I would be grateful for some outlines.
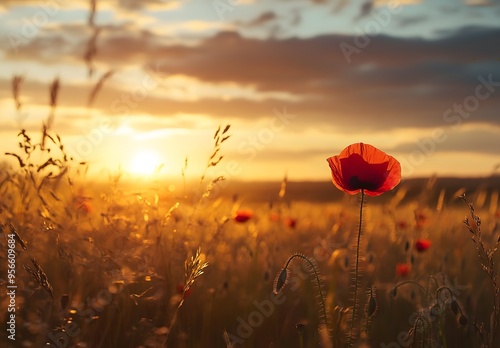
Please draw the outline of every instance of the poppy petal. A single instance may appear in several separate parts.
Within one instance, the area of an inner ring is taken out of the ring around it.
[[[391,156],[369,144],[357,143],[347,147],[337,156],[333,156],[327,159],[331,170],[333,183],[339,189],[350,194],[357,194],[362,188],[368,196],[377,196],[392,189],[399,184],[401,177],[401,168],[399,162]]]

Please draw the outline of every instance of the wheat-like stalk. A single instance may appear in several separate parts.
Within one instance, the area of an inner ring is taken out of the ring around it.
[[[24,76],[18,75],[14,75],[12,81],[12,88],[14,103],[15,101],[16,111],[19,113],[22,107],[21,97],[20,96],[20,92],[21,86],[24,81]]]
[[[105,82],[110,79],[113,75],[115,71],[111,69],[102,75],[94,86],[90,93],[87,105],[89,109],[93,104],[99,92],[102,88]]]
[[[184,303],[187,291],[191,288],[197,278],[201,276],[204,272],[205,268],[208,267],[208,262],[203,261],[201,255],[201,248],[198,248],[194,254],[191,258],[186,260],[184,266],[184,279],[183,290],[181,295],[181,299],[175,311],[170,324],[169,329],[163,342],[163,347],[167,347],[169,336],[174,326],[177,321],[178,313],[180,309]]]
[[[24,265],[24,267],[32,277],[37,283],[39,285],[45,289],[51,296],[53,298],[54,298],[54,294],[53,289],[49,281],[47,276],[35,258],[31,257],[32,264],[34,265],[34,269],[33,270],[30,266]]]
[[[483,337],[483,345],[486,345],[486,337],[489,337],[489,346],[493,348],[496,341],[495,338],[500,335],[499,331],[500,313],[500,283],[498,271],[498,266],[495,266],[495,255],[500,246],[500,236],[493,247],[489,248],[485,245],[481,228],[481,219],[475,212],[474,205],[468,202],[464,193],[460,197],[468,206],[469,211],[472,222],[468,221],[470,217],[466,216],[463,222],[470,233],[472,241],[475,243],[478,256],[483,270],[489,277],[492,289],[493,297],[493,311],[491,317],[489,334],[481,333],[481,337]],[[477,332],[484,331],[477,327],[476,327]]]

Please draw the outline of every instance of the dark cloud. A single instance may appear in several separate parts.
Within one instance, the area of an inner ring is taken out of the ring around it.
[[[372,0],[368,0],[368,1],[363,2],[360,7],[359,12],[355,19],[355,20],[359,20],[365,17],[366,17],[373,11],[374,5]]]
[[[423,23],[429,19],[428,16],[420,15],[422,16],[413,16],[399,17],[397,21],[398,21],[400,27],[408,27]]]
[[[170,1],[158,0],[118,0],[117,2],[119,6],[125,8],[134,10],[146,8],[151,5],[164,5],[168,3]]]
[[[120,7],[125,9],[136,10],[142,9],[152,5],[159,5],[159,6],[168,4],[168,2],[163,0],[100,0],[96,3],[99,8],[99,5],[105,3]],[[39,6],[44,4],[44,2],[37,0],[2,0],[0,6],[4,6],[8,8],[15,6],[28,6],[37,5]],[[72,1],[71,4],[80,4],[85,7],[90,7],[90,1]],[[59,4],[65,5],[65,1],[55,0],[54,1]]]
[[[498,40],[500,29],[473,27],[462,29],[439,39],[432,40],[399,38],[383,36],[370,37],[367,45],[351,55],[352,63],[348,63],[340,47],[342,43],[356,47],[363,38],[340,35],[325,35],[309,38],[270,39],[264,40],[244,37],[236,32],[222,32],[193,45],[168,43],[165,39],[146,31],[134,31],[132,27],[105,27],[98,41],[97,63],[118,69],[123,66],[140,62],[150,66],[160,65],[164,76],[176,74],[186,75],[208,83],[234,82],[240,85],[251,86],[262,92],[281,91],[300,97],[301,101],[293,102],[270,98],[260,102],[236,97],[227,101],[217,98],[201,99],[195,102],[172,100],[167,94],[162,98],[149,97],[138,106],[138,111],[161,117],[168,117],[177,113],[201,113],[223,118],[232,117],[248,119],[270,116],[273,109],[286,105],[291,113],[298,115],[297,128],[311,125],[357,131],[388,129],[403,127],[433,127],[447,125],[443,115],[451,108],[463,104],[468,96],[473,96],[480,82],[479,77],[500,83],[500,46]],[[8,53],[7,59],[44,60],[51,59],[56,64],[65,59],[72,62],[83,54],[83,47],[88,39],[87,34],[75,27],[69,27],[58,36],[56,31],[49,32],[25,47],[18,54]],[[500,87],[495,87],[489,98],[480,101],[480,107],[465,119],[454,111],[453,117],[462,117],[462,121],[500,124],[498,113],[500,106]],[[121,86],[106,85],[98,98],[96,107],[115,115],[111,106],[124,92]],[[66,86],[68,93],[63,103],[80,107],[85,88],[81,86]],[[27,88],[31,94],[42,95],[36,87]],[[68,44],[70,34],[80,38]],[[74,51],[69,53],[66,43]]]
[[[440,142],[432,141],[432,132],[429,132],[429,136],[398,144],[393,147],[388,147],[381,149],[389,153],[409,154],[415,151],[422,152],[427,154],[442,153],[455,153],[481,155],[479,154],[497,155],[500,147],[500,138],[495,130],[473,129],[469,130],[465,129],[460,129],[452,131],[442,128],[440,135]],[[337,154],[341,152],[345,144],[337,144],[328,148],[309,148],[297,150],[298,149],[267,149],[258,154],[260,160],[272,162],[278,158],[282,161],[296,161],[301,159],[322,158],[326,158]],[[237,152],[230,154],[236,157]]]
[[[410,153],[416,150],[423,149],[432,150],[432,152],[447,152],[466,153],[483,154],[498,155],[500,147],[500,138],[498,134],[498,129],[487,130],[483,129],[465,130],[452,131],[442,128],[442,133],[439,137],[440,141],[433,141],[433,136],[419,139],[415,141],[400,144],[391,149],[392,152]]]
[[[256,27],[270,23],[274,22],[277,18],[276,14],[272,11],[268,11],[261,14],[256,18],[252,20],[245,24],[246,26],[251,27]]]
[[[40,28],[36,36],[32,39],[27,39],[23,36],[23,32],[13,33],[6,39],[10,44],[5,51],[6,58],[17,61],[23,60],[26,61],[35,60],[49,64],[74,63],[76,58],[82,57],[87,48],[89,41],[94,33],[94,29],[84,24],[65,24],[46,28]],[[138,28],[132,23],[125,23],[120,25],[109,25],[99,26],[99,34],[96,41],[98,58],[102,51],[120,47],[120,52],[132,43],[133,47],[124,57],[124,64],[139,59],[144,59],[144,55],[160,46],[167,38],[161,38],[154,35],[148,30]],[[115,62],[111,61],[104,64],[116,66]]]

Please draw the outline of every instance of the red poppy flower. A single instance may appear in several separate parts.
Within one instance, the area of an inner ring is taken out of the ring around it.
[[[237,212],[234,218],[235,221],[241,223],[247,222],[249,220],[253,217],[253,213],[251,211],[247,210],[242,210]]]
[[[269,217],[270,221],[274,222],[278,222],[280,219],[280,215],[276,213],[272,212],[274,213],[271,213]]]
[[[77,211],[78,212],[82,212],[83,214],[87,214],[91,213],[93,209],[91,204],[88,198],[79,196],[79,197],[74,198],[73,202]]]
[[[416,225],[417,229],[422,230],[425,225],[427,221],[427,217],[424,211],[420,210],[415,210],[414,214],[415,216]]]
[[[401,277],[407,277],[411,271],[411,264],[401,263],[396,265],[396,274]]]
[[[427,239],[418,239],[415,243],[415,248],[418,252],[422,252],[427,250],[431,245],[431,241]]]
[[[397,228],[401,230],[406,230],[408,226],[407,222],[402,220],[396,223]]]
[[[91,202],[85,201],[79,205],[78,210],[82,211],[83,213],[88,214],[92,212],[92,207],[90,203]]]
[[[187,299],[191,294],[191,288],[187,289],[188,290],[184,292],[184,285],[183,283],[179,283],[177,286],[177,291],[180,295],[184,294],[184,298]]]
[[[349,194],[355,194],[363,189],[366,194],[370,196],[377,196],[387,191],[391,190],[398,185],[401,179],[401,167],[399,162],[393,157],[369,144],[357,143],[348,146],[338,156],[334,156],[327,159],[332,173],[332,181],[337,188]]]
[[[290,228],[293,229],[296,227],[297,221],[297,220],[293,218],[289,218],[289,217],[285,219],[284,222],[285,225]]]

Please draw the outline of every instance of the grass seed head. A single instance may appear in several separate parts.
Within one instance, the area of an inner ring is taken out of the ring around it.
[[[302,321],[301,323],[297,323],[296,326],[297,330],[299,333],[303,333],[305,330],[305,325]]]

